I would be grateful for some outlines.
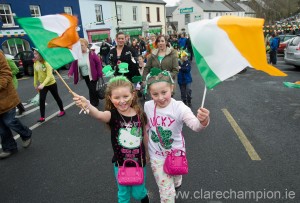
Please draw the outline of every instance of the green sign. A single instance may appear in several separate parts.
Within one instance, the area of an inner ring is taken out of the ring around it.
[[[180,9],[180,14],[185,14],[194,12],[193,11],[193,7],[189,7],[191,8],[184,8]]]

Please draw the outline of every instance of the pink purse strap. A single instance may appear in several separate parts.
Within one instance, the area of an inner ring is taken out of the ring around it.
[[[141,127],[141,121],[139,116],[137,113],[138,121],[138,135],[140,133]],[[142,148],[141,149],[142,142],[140,145],[141,159],[141,164],[143,168],[144,166],[143,165]],[[126,159],[123,163],[123,167],[125,164],[125,162],[130,161],[137,163],[136,164],[138,163],[134,160],[132,159]],[[119,168],[119,164],[117,160],[117,162]]]
[[[164,148],[164,145],[161,138],[157,125],[156,111],[157,105],[158,104],[155,104],[154,111],[154,117],[155,121],[154,124],[155,122],[156,132],[159,138],[161,144]],[[182,138],[183,147],[185,147],[185,143],[183,139],[182,132],[180,133],[182,134],[180,134]]]

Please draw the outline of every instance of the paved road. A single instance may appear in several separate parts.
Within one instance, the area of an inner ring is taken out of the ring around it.
[[[183,185],[176,202],[206,202],[215,203],[256,202],[255,198],[261,202],[300,202],[300,166],[299,159],[300,155],[299,140],[300,128],[300,94],[299,89],[287,88],[283,86],[282,81],[288,81],[292,82],[300,80],[300,71],[296,71],[292,66],[286,65],[279,59],[278,67],[288,73],[289,77],[270,77],[263,73],[250,69],[245,73],[234,76],[207,93],[205,105],[211,112],[211,122],[209,128],[199,133],[192,132],[189,128],[184,128],[190,171],[188,175],[184,176]],[[109,202],[117,202],[117,192],[111,164],[112,150],[110,144],[109,132],[106,126],[87,116],[78,114],[79,110],[72,103],[72,98],[60,81],[58,81],[60,92],[64,105],[68,107],[66,116],[59,118],[54,116],[59,109],[49,93],[46,110],[47,117],[54,115],[40,126],[35,123],[39,116],[39,111],[35,110],[20,118],[22,122],[33,128],[33,142],[31,147],[27,149],[20,149],[18,154],[0,162],[0,202]],[[196,68],[193,68],[193,94],[192,109],[195,113],[201,102],[204,86]],[[20,80],[19,94],[24,103],[36,94],[32,88],[32,78]],[[152,202],[159,203],[159,193],[149,166],[148,168],[147,185]],[[87,90],[83,81],[78,86],[74,86],[71,80],[66,78],[66,71],[61,71],[67,82],[74,91],[87,96]],[[295,199],[285,198],[287,193],[293,198],[295,193]],[[29,105],[27,112],[35,107]],[[180,98],[177,90],[175,98]],[[225,195],[219,200],[220,194]],[[280,192],[281,199],[277,199]]]

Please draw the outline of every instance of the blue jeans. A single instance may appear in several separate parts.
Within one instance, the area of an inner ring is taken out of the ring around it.
[[[147,193],[147,190],[145,186],[146,174],[146,167],[144,167],[144,180],[143,184],[139,185],[129,186],[120,185],[118,182],[117,177],[118,171],[118,167],[114,165],[114,173],[117,181],[118,189],[118,203],[130,203],[131,195],[134,199],[139,200],[141,200],[146,197]]]
[[[1,114],[0,115],[0,129],[1,143],[3,151],[12,151],[17,150],[17,144],[13,136],[11,129],[18,133],[23,141],[30,139],[32,134],[32,131],[27,127],[22,124],[19,119],[15,118],[16,111],[15,107],[9,111]]]

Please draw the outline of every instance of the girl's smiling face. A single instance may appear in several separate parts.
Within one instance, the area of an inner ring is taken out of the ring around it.
[[[112,90],[111,93],[110,99],[112,103],[118,111],[122,112],[126,112],[130,107],[132,103],[132,98],[133,100],[134,95],[131,91],[131,88],[127,86],[123,86],[125,87],[118,87]]]
[[[150,85],[149,90],[151,96],[155,103],[156,103],[157,107],[162,108],[166,107],[171,102],[172,94],[174,87],[173,85],[167,82],[157,82]]]

